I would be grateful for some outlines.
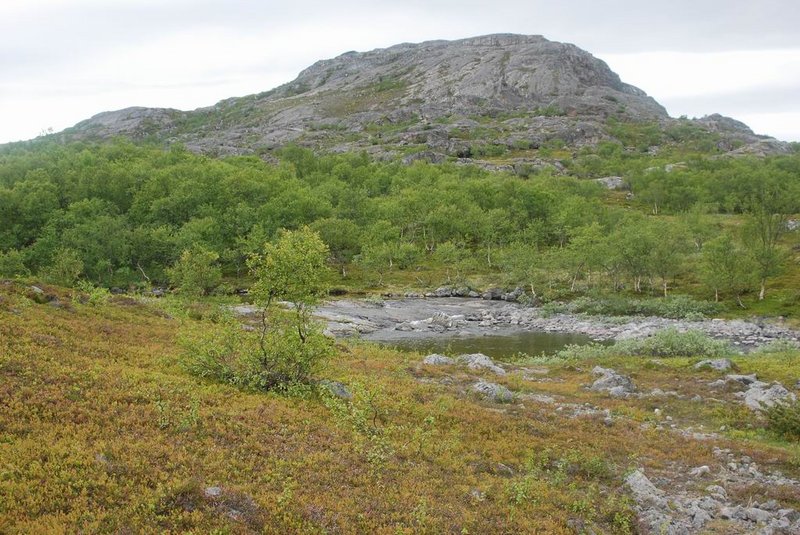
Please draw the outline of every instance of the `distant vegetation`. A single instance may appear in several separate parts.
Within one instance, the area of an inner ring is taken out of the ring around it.
[[[345,286],[380,284],[388,274],[424,268],[437,269],[443,279],[468,284],[471,276],[508,285],[523,285],[531,296],[547,300],[589,292],[627,291],[632,294],[670,294],[673,290],[740,304],[743,295],[766,290],[771,280],[783,274],[791,279],[797,268],[788,246],[787,217],[800,211],[800,154],[767,158],[712,158],[699,152],[665,171],[664,158],[608,142],[561,160],[575,178],[556,176],[546,169],[524,178],[449,163],[404,165],[371,161],[365,154],[320,155],[294,146],[278,150],[279,165],[269,164],[253,156],[217,159],[196,155],[177,145],[168,150],[119,140],[101,145],[48,143],[7,147],[0,156],[0,277],[35,275],[63,285],[85,280],[100,286],[186,285],[193,276],[206,277],[190,283],[200,293],[214,292],[221,280],[234,281],[247,275],[246,259],[283,230],[310,226],[329,248],[329,259]],[[652,132],[641,126],[612,125],[620,137],[646,146]],[[587,177],[621,175],[634,195],[607,190]],[[347,278],[356,267],[360,280]],[[675,132],[675,136],[691,138],[691,132]]]

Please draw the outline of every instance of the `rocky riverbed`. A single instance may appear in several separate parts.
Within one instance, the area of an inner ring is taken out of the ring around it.
[[[316,315],[327,323],[327,332],[338,337],[357,336],[374,341],[396,341],[437,337],[505,335],[528,331],[582,334],[599,341],[646,337],[660,330],[671,327],[681,331],[699,330],[715,338],[728,340],[735,346],[748,349],[779,340],[799,341],[800,333],[777,322],[712,319],[693,321],[653,317],[615,317],[574,314],[545,314],[542,309],[508,302],[465,298],[401,298],[382,301],[352,300],[328,301],[317,309]]]

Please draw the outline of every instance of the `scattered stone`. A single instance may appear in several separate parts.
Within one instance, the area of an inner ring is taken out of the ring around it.
[[[759,411],[766,407],[772,407],[777,403],[792,402],[796,400],[796,396],[779,383],[774,383],[768,386],[765,383],[757,382],[750,385],[750,387],[744,394],[744,402],[747,407],[755,411]]]
[[[741,510],[741,513],[745,519],[752,522],[761,523],[766,523],[771,520],[773,515],[769,512],[756,507],[749,507]]]
[[[733,362],[729,359],[723,358],[721,359],[711,359],[703,360],[694,365],[695,369],[710,368],[714,370],[721,371],[725,371],[729,370],[733,368]]]
[[[243,304],[230,307],[230,309],[235,315],[240,316],[251,316],[259,313],[261,310],[260,308],[254,305]]]
[[[514,470],[510,467],[502,463],[497,463],[495,470],[495,474],[500,476],[507,477],[513,477],[515,474]]]
[[[752,384],[758,382],[757,376],[755,374],[745,375],[730,374],[725,377],[725,382],[737,382],[743,385],[747,386]]]
[[[596,179],[594,180],[608,189],[613,190],[621,189],[624,185],[624,181],[622,177],[618,176],[610,176]]]
[[[208,498],[217,498],[221,496],[223,491],[221,487],[216,486],[212,486],[204,489],[204,495]]]
[[[664,499],[664,493],[653,485],[651,481],[639,470],[636,470],[626,477],[625,481],[632,493],[636,502],[640,504],[648,504],[659,507],[663,507],[666,503]]]
[[[710,468],[706,465],[702,465],[704,466],[700,466],[693,469],[689,472],[690,476],[697,478],[710,473],[711,472]]]
[[[469,368],[474,370],[487,369],[498,375],[506,375],[506,370],[494,363],[491,358],[484,354],[480,353],[476,353],[474,354],[466,354],[460,355],[455,359],[459,363],[465,365]]]
[[[618,398],[623,398],[628,396],[629,390],[624,386],[616,386],[609,389],[608,388],[608,392],[611,397]]]
[[[353,396],[347,386],[341,382],[323,379],[319,381],[319,385],[331,394],[336,397],[347,401],[352,400]]]
[[[485,493],[478,489],[472,489],[470,492],[470,496],[474,501],[479,502],[485,501],[486,498]]]
[[[486,382],[482,380],[472,385],[472,391],[473,391],[491,400],[502,403],[508,403],[514,400],[514,394],[507,388],[501,385],[494,383]]]
[[[611,369],[604,368],[597,366],[592,370],[592,374],[601,376],[591,385],[590,390],[597,391],[606,391],[613,396],[618,397],[624,396],[635,391],[635,387],[632,381],[629,377],[622,375]]]
[[[518,301],[519,298],[524,294],[524,290],[520,287],[516,287],[512,292],[502,294],[501,298],[503,301],[514,302]]]
[[[724,488],[718,485],[710,485],[705,489],[708,494],[713,498],[719,501],[727,501],[727,493]]]
[[[546,404],[554,404],[556,400],[552,397],[547,395],[541,394],[526,394],[520,397],[523,399]]]
[[[443,355],[437,354],[430,354],[423,359],[423,364],[428,365],[435,365],[433,366],[442,365],[451,365],[455,363],[454,359]]]
[[[504,292],[499,288],[494,287],[487,290],[483,293],[481,297],[486,300],[500,300],[502,297]]]

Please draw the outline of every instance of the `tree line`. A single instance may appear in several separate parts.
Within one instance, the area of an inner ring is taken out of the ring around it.
[[[472,272],[493,273],[511,283],[523,283],[535,295],[597,288],[668,293],[677,280],[702,285],[706,294],[736,300],[755,288],[764,293],[767,281],[787,265],[788,252],[784,242],[788,215],[800,212],[800,154],[768,158],[693,158],[673,170],[644,165],[648,159],[600,146],[603,173],[613,171],[627,178],[633,200],[584,178],[556,176],[546,170],[524,178],[451,163],[406,165],[372,161],[366,154],[319,155],[293,145],[277,152],[278,163],[268,163],[254,156],[215,159],[191,153],[180,145],[166,149],[117,140],[101,144],[45,144],[7,147],[0,156],[0,276],[34,274],[68,285],[81,278],[106,287],[173,283],[185,276],[188,264],[232,277],[247,275],[247,259],[284,230],[308,227],[319,235],[329,250],[329,261],[344,278],[355,263],[381,279],[385,272],[425,265],[445,266],[455,279]],[[577,154],[567,167],[580,177],[587,177],[584,154]]]

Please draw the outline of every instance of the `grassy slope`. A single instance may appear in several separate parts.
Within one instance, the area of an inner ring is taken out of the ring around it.
[[[800,451],[796,445],[768,441],[744,410],[685,400],[613,400],[580,387],[590,379],[590,366],[547,365],[551,383],[525,380],[522,371],[497,380],[517,391],[552,394],[569,403],[591,403],[624,416],[607,427],[600,415],[571,419],[534,400],[502,405],[476,399],[465,392],[475,378],[461,370],[421,368],[418,356],[357,344],[344,347],[324,375],[346,382],[355,394],[352,404],[328,398],[251,393],[198,380],[183,371],[175,339],[183,318],[173,319],[153,306],[123,298],[98,306],[81,305],[57,289],[46,289],[60,296],[61,307],[33,303],[23,286],[3,282],[0,286],[0,533],[85,532],[344,532],[401,533],[570,532],[569,523],[579,519],[603,532],[627,532],[635,525],[622,485],[625,472],[640,465],[656,475],[713,462],[712,445],[726,446],[756,459],[763,468],[800,476]],[[607,363],[630,373],[643,390],[655,387],[689,393],[700,387],[689,360],[665,361],[666,368],[622,358]],[[681,425],[734,426],[730,438],[701,442],[639,425],[654,421],[653,406],[661,407]],[[762,378],[786,381],[800,376],[796,355],[739,362],[743,372],[757,369]],[[758,487],[742,489],[742,499],[774,496],[787,506],[800,506],[800,492]],[[208,499],[202,491],[209,486],[222,486],[222,496]]]

